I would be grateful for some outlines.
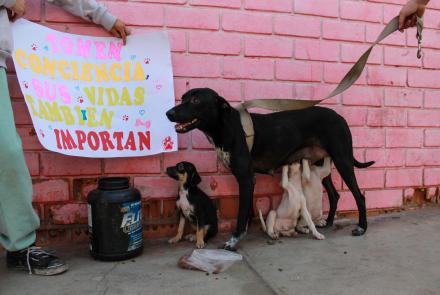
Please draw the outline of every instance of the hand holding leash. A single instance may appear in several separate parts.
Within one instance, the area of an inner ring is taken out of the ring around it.
[[[417,33],[416,37],[418,41],[418,45],[417,58],[420,59],[422,55],[421,53],[422,49],[421,47],[423,24],[423,20],[422,18],[424,14],[426,6],[430,0],[409,0],[405,6],[401,10],[399,14],[399,31],[402,32],[407,28],[417,26]]]
[[[404,31],[403,30],[407,28],[416,26],[417,21],[417,17],[423,17],[425,10],[427,4],[428,4],[429,0],[409,0],[406,5],[402,8],[399,14],[399,29],[402,33]]]

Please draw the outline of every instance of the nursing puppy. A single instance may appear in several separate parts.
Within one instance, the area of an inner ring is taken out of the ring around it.
[[[178,210],[179,222],[178,231],[175,237],[169,240],[169,243],[178,243],[182,238],[186,221],[187,219],[196,230],[196,235],[188,235],[188,240],[192,241],[196,240],[196,248],[204,248],[206,242],[217,234],[218,230],[218,222],[216,209],[211,199],[202,191],[196,186],[202,181],[194,165],[188,162],[179,162],[176,166],[168,167],[167,174],[172,178],[178,180],[179,184],[178,193],[178,197],[176,204]]]
[[[305,159],[302,160],[302,175],[301,179],[302,187],[306,200],[307,208],[315,225],[318,227],[326,227],[326,221],[322,215],[322,205],[323,189],[322,180],[331,174],[331,157],[326,157],[323,162],[323,166],[311,165],[310,167],[309,160]],[[298,222],[297,229],[298,232],[307,233],[309,232],[306,222],[302,217]]]
[[[289,166],[285,165],[282,170],[282,177],[281,186],[283,187],[284,191],[281,202],[276,211],[275,210],[271,210],[268,215],[265,223],[260,209],[259,214],[263,229],[272,239],[278,239],[279,235],[286,236],[291,236],[296,234],[295,230],[299,217],[303,218],[315,237],[320,240],[325,239],[324,235],[320,234],[316,229],[311,217],[307,209],[306,202],[301,182],[301,168],[299,163],[290,164],[290,173],[289,170]]]

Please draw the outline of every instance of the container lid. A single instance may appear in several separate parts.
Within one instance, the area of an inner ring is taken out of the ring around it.
[[[125,177],[108,177],[104,178],[100,178],[98,182],[98,188],[102,190],[116,190],[125,189],[129,188],[129,178]]]

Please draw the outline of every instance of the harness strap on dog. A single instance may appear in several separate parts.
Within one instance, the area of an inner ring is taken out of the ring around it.
[[[358,79],[362,73],[373,47],[383,40],[391,34],[398,30],[399,26],[399,15],[390,21],[374,42],[357,61],[333,91],[323,99],[317,100],[280,99],[257,99],[244,102],[235,107],[239,111],[241,123],[246,136],[246,141],[250,152],[252,150],[254,139],[254,129],[251,117],[247,109],[252,108],[260,108],[275,111],[297,110],[311,107],[316,105],[325,100],[340,94],[352,86]],[[421,59],[421,46],[423,26],[423,19],[417,15],[417,33],[416,37],[418,41],[418,46],[417,57]]]

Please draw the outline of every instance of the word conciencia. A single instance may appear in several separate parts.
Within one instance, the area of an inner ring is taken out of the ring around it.
[[[146,75],[142,67],[141,62],[137,61],[133,63],[128,61],[122,62],[115,62],[108,65],[104,63],[95,63],[72,61],[52,59],[45,57],[41,57],[34,53],[27,54],[24,50],[18,48],[15,52],[15,60],[22,69],[26,69],[29,67],[35,74],[39,74],[53,78],[59,77],[65,80],[75,80],[87,82],[91,82],[93,80],[98,83],[102,82],[139,81],[145,80]]]

